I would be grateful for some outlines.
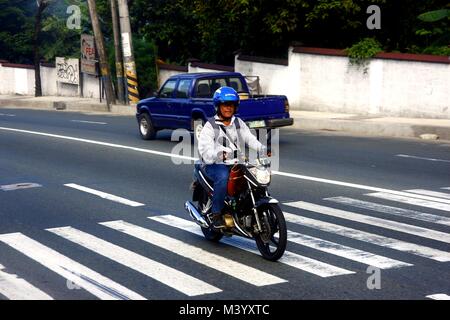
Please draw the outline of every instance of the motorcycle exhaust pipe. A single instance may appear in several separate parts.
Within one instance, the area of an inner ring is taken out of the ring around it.
[[[207,228],[209,227],[208,224],[203,217],[198,211],[196,207],[189,201],[186,201],[185,204],[185,208],[189,213],[196,223],[202,227]]]

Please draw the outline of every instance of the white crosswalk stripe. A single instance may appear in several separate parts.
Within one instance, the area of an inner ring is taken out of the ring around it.
[[[17,275],[8,273],[4,271],[4,266],[0,264],[0,294],[11,300],[53,300],[53,298],[47,294],[23,279],[19,278]]]
[[[288,240],[292,242],[318,250],[342,257],[351,260],[382,269],[399,268],[399,267],[412,266],[411,264],[377,255],[371,253],[335,243],[318,238],[312,237],[288,230]]]
[[[324,198],[324,200],[338,203],[359,208],[364,209],[375,211],[387,214],[400,216],[408,218],[450,226],[450,217],[448,217],[430,214],[417,211],[384,205],[379,204],[340,196],[341,197]]]
[[[355,272],[341,268],[328,264],[306,257],[290,252],[286,251],[279,261],[280,262],[309,273],[311,273],[321,277],[329,277],[347,274],[351,274]],[[163,215],[161,216],[148,217],[150,219],[197,235],[203,237],[203,234],[197,224],[191,221],[170,215]],[[238,237],[233,237],[231,238],[223,238],[221,242],[240,249],[259,255],[259,251],[255,247],[254,241]]]
[[[284,214],[286,221],[303,226],[327,232],[354,239],[397,250],[413,254],[431,259],[442,262],[450,261],[450,253],[436,249],[403,241],[394,239],[347,227],[331,223],[309,218],[286,212]]]
[[[201,264],[208,266],[233,277],[256,286],[263,286],[286,282],[285,280],[267,273],[213,253],[203,249],[187,244],[182,241],[161,234],[120,220],[101,223],[100,224],[127,234],[177,254]]]
[[[342,210],[319,205],[302,201],[295,202],[283,203],[286,205],[300,209],[306,210],[330,216],[362,223],[379,227],[404,233],[415,235],[421,237],[443,242],[450,243],[450,234],[421,227],[411,225],[394,221],[390,221],[374,217]]]
[[[146,298],[124,287],[79,263],[59,253],[20,233],[12,233],[0,235],[0,240],[11,247],[32,259],[71,282],[83,288],[100,299],[117,300],[142,300]]]
[[[450,205],[445,203],[426,200],[413,197],[415,195],[411,193],[411,197],[408,196],[398,195],[382,192],[373,193],[365,194],[367,196],[375,197],[387,200],[399,202],[411,205],[420,206],[435,209],[446,211],[450,212]]]
[[[208,295],[223,292],[221,289],[182,271],[114,244],[90,234],[69,226],[67,227],[45,229],[82,247],[138,272],[188,296]],[[267,286],[288,282],[288,278],[284,279],[221,255],[216,249],[210,250],[195,246],[159,232],[121,220],[98,223],[104,226],[141,240],[218,272],[222,272],[235,279],[257,286]],[[141,300],[146,298],[125,287],[21,233],[0,234],[0,241],[97,297],[101,299],[111,299],[123,300],[134,299]],[[450,234],[401,222],[389,220],[390,216],[395,216],[450,226],[450,217],[433,214],[350,198],[341,196],[323,199],[339,204],[387,214],[385,219],[302,201],[289,202],[284,205],[346,220],[365,224],[442,242],[450,243]],[[450,262],[450,252],[397,239],[348,227],[303,216],[299,214],[284,212],[286,222],[329,233],[442,262]],[[287,241],[331,255],[382,269],[392,269],[413,266],[413,264],[373,253],[350,246],[289,230]],[[0,295],[13,300],[26,299],[49,300],[55,298],[30,283],[7,270],[0,263]],[[357,272],[304,256],[287,250],[279,262],[299,270],[324,278],[353,274]],[[418,205],[445,211],[450,194],[421,189],[410,189],[400,195],[379,192],[366,195],[409,204]],[[153,221],[203,237],[200,227],[192,221],[171,215],[160,215],[147,218]],[[259,256],[260,254],[253,240],[240,237],[224,237],[220,242]],[[448,295],[440,293],[427,295],[427,298],[438,300],[450,299]],[[414,194],[435,199],[439,197],[443,202],[414,197]],[[410,191],[411,197],[405,195]]]
[[[450,300],[450,295],[444,294],[435,294],[426,296],[428,298],[435,300]]]
[[[412,193],[425,195],[434,197],[439,198],[450,199],[450,195],[449,193],[439,192],[429,190],[421,189],[411,189],[409,190],[404,190],[404,191]]]
[[[61,228],[52,228],[47,230],[55,234],[95,252],[127,267],[139,272],[189,296],[195,296],[221,292],[222,290],[194,277],[168,266],[101,239],[72,227],[63,227]]]

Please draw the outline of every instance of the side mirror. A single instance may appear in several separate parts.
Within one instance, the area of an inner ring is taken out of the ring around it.
[[[153,94],[154,97],[158,97],[159,95],[158,96],[158,91],[154,91]]]

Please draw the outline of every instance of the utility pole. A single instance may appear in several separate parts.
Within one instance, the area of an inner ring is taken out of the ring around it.
[[[116,71],[118,92],[118,99],[122,104],[125,103],[124,82],[123,59],[121,46],[120,45],[120,34],[119,19],[117,9],[117,5],[116,0],[110,0],[111,5],[112,21],[113,26],[114,42],[115,51]]]
[[[125,71],[127,80],[127,84],[128,100],[136,104],[139,100],[138,85],[137,78],[136,67],[133,50],[132,39],[131,27],[127,0],[118,0],[119,10],[120,24],[122,39],[122,44],[124,60]]]
[[[115,97],[112,85],[111,76],[110,70],[107,58],[103,34],[101,30],[97,13],[95,0],[87,0],[93,29],[97,48],[99,56],[100,69],[102,78],[104,82],[104,84],[108,109],[110,109],[110,105],[115,103]]]

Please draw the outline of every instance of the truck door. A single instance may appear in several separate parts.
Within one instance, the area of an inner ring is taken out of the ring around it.
[[[192,79],[185,79],[181,78],[178,82],[177,87],[175,93],[175,98],[172,103],[172,107],[173,113],[176,118],[177,124],[177,128],[182,128],[189,129],[191,126],[191,113],[192,107],[190,104],[190,91]]]
[[[152,115],[158,127],[167,128],[172,128],[177,126],[177,120],[173,110],[173,106],[175,99],[174,95],[176,86],[178,79],[171,79],[166,82],[163,86],[160,91],[157,99],[158,103],[153,106]]]

